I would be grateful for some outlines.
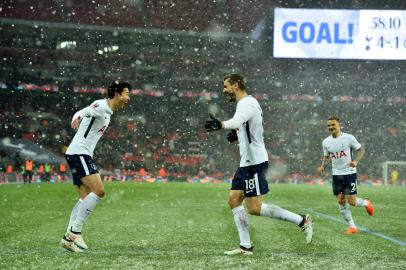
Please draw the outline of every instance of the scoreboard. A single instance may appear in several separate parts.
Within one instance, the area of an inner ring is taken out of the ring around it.
[[[406,11],[402,10],[350,10],[308,9],[295,9],[275,8],[273,56],[277,58],[316,58],[339,59],[361,59],[406,60]]]

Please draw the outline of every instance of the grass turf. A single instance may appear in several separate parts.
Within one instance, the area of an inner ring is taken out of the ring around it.
[[[0,186],[0,269],[228,269],[406,269],[406,246],[365,232],[354,235],[344,235],[346,226],[316,213],[311,213],[314,223],[314,236],[312,244],[306,245],[304,236],[294,224],[262,217],[249,217],[251,228],[251,237],[255,247],[254,257],[230,257],[223,255],[223,251],[237,247],[239,242],[231,212],[227,205],[228,185],[175,183],[160,184],[134,183],[114,183],[106,185],[106,196],[96,208],[84,227],[84,237],[90,249],[84,253],[78,254],[67,252],[58,245],[66,228],[70,212],[77,199],[76,192],[71,184],[58,184],[4,185]],[[363,208],[351,208],[355,222],[369,229],[404,242],[406,241],[406,231],[404,224],[406,217],[406,190],[401,188],[371,187],[359,186],[360,197],[370,197],[376,208],[375,217],[369,217]],[[332,217],[341,218],[329,186],[283,185],[270,185],[271,193],[265,196],[265,200],[294,212],[305,213],[308,208]]]

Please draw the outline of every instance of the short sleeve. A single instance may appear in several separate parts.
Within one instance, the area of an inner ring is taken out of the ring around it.
[[[251,119],[255,112],[255,108],[253,104],[249,103],[248,100],[246,101],[239,101],[242,102],[237,105],[236,111],[232,119],[223,122],[225,130],[226,129],[235,129],[241,127],[242,124],[250,119]]]
[[[358,150],[362,147],[361,145],[353,135],[350,135],[350,145],[353,149]]]
[[[89,106],[84,109],[85,113],[84,112],[84,116],[93,117],[101,117],[104,115],[105,111],[105,110],[104,106],[101,105],[99,101],[95,101]]]

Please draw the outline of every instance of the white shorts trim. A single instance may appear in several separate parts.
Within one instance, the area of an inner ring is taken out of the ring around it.
[[[258,173],[255,173],[254,176],[255,181],[255,185],[257,196],[261,195],[260,190],[258,177]]]
[[[89,175],[89,170],[83,156],[79,156],[80,159],[83,167],[86,174],[87,175]]]

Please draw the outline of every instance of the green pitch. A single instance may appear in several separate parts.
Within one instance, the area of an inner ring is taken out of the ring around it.
[[[65,251],[58,244],[65,231],[71,210],[77,199],[76,194],[71,184],[41,185],[0,185],[0,269],[370,269],[406,269],[406,188],[359,187],[360,196],[372,198],[376,210],[375,217],[369,217],[363,208],[352,208],[355,223],[372,231],[349,236],[343,233],[347,226],[333,219],[340,218],[338,208],[329,186],[283,185],[270,185],[271,193],[265,196],[265,200],[295,212],[304,213],[309,210],[314,222],[313,244],[307,245],[303,235],[295,225],[282,221],[250,216],[251,234],[255,249],[254,257],[226,257],[222,251],[237,247],[239,243],[231,212],[227,205],[228,185],[175,183],[158,184],[114,183],[106,185],[106,196],[98,206],[84,227],[84,237],[90,249],[86,253],[76,254]],[[375,235],[370,232],[381,233],[382,237]]]

